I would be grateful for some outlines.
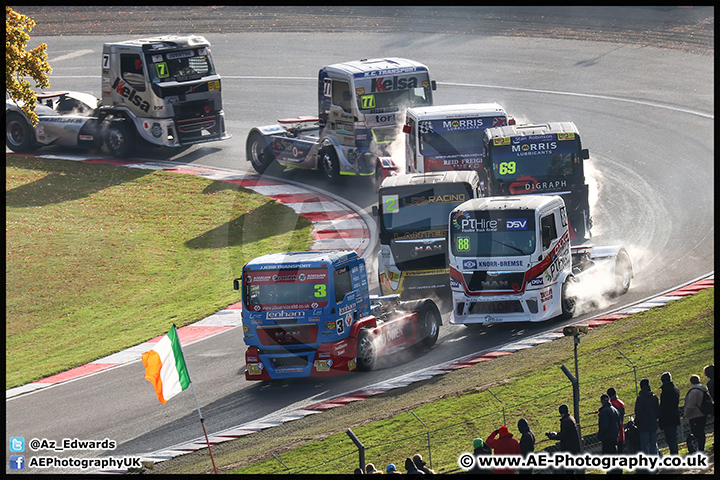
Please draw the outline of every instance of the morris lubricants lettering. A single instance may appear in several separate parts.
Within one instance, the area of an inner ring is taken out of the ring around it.
[[[475,119],[447,120],[444,120],[442,123],[443,128],[447,130],[473,130],[480,129],[484,127],[484,123],[482,118],[477,118]]]
[[[404,90],[418,87],[418,79],[415,77],[402,77],[394,76],[390,78],[380,77],[371,82],[371,92],[383,92],[399,90]]]
[[[546,152],[557,148],[557,142],[543,142],[539,143],[529,143],[518,145],[512,145],[511,148],[513,153],[526,154],[531,154],[534,152]]]
[[[446,195],[428,196],[424,196],[405,198],[402,199],[402,207],[417,206],[422,206],[435,203],[463,203],[466,199],[465,194],[444,194]]]
[[[145,112],[149,112],[150,106],[148,102],[144,100],[138,95],[136,90],[129,87],[127,83],[118,77],[115,81],[111,88],[115,89],[117,93],[126,98],[135,105]]]

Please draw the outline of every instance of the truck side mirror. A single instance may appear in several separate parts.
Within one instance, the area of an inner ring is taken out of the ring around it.
[[[412,133],[411,132],[411,126],[410,124],[407,124],[403,125],[403,130],[402,128],[403,133],[408,134]]]
[[[437,88],[436,82],[435,80],[431,80],[431,87],[434,92]]]
[[[581,158],[584,159],[589,159],[589,150],[587,149],[582,149],[581,152]]]
[[[233,280],[233,286],[234,290],[239,290],[241,289],[240,284],[240,280],[242,279],[237,279],[237,278]]]
[[[374,216],[378,216],[379,213],[377,205],[372,205],[372,215]]]

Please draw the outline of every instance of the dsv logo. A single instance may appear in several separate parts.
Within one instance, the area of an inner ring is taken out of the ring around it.
[[[527,230],[527,219],[506,219],[506,230]]]

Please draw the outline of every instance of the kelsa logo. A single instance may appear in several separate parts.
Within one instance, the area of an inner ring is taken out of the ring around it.
[[[390,79],[386,79],[383,77],[378,78],[373,82],[371,82],[371,92],[382,92],[398,90],[403,90],[418,87],[418,79],[414,77],[399,77],[395,76]]]
[[[459,211],[452,214],[452,223],[455,228],[461,231],[462,227],[461,225],[463,221],[466,221],[470,219],[470,215],[466,212]]]
[[[115,81],[111,88],[116,90],[116,92],[126,98],[135,105],[145,112],[149,112],[150,106],[148,102],[144,100],[138,95],[136,90],[129,87],[127,83],[118,77]]]

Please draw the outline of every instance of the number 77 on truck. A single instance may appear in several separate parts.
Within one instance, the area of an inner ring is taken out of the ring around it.
[[[399,58],[380,58],[345,62],[326,66],[320,69],[318,76],[318,116],[302,116],[277,120],[277,124],[255,127],[250,130],[246,143],[246,158],[257,172],[262,173],[274,162],[286,168],[317,170],[328,182],[336,182],[343,176],[365,176],[371,178],[379,175],[383,168],[389,168],[390,147],[397,137],[404,120],[406,107],[432,105],[436,83],[430,80],[427,66],[411,60]]]

